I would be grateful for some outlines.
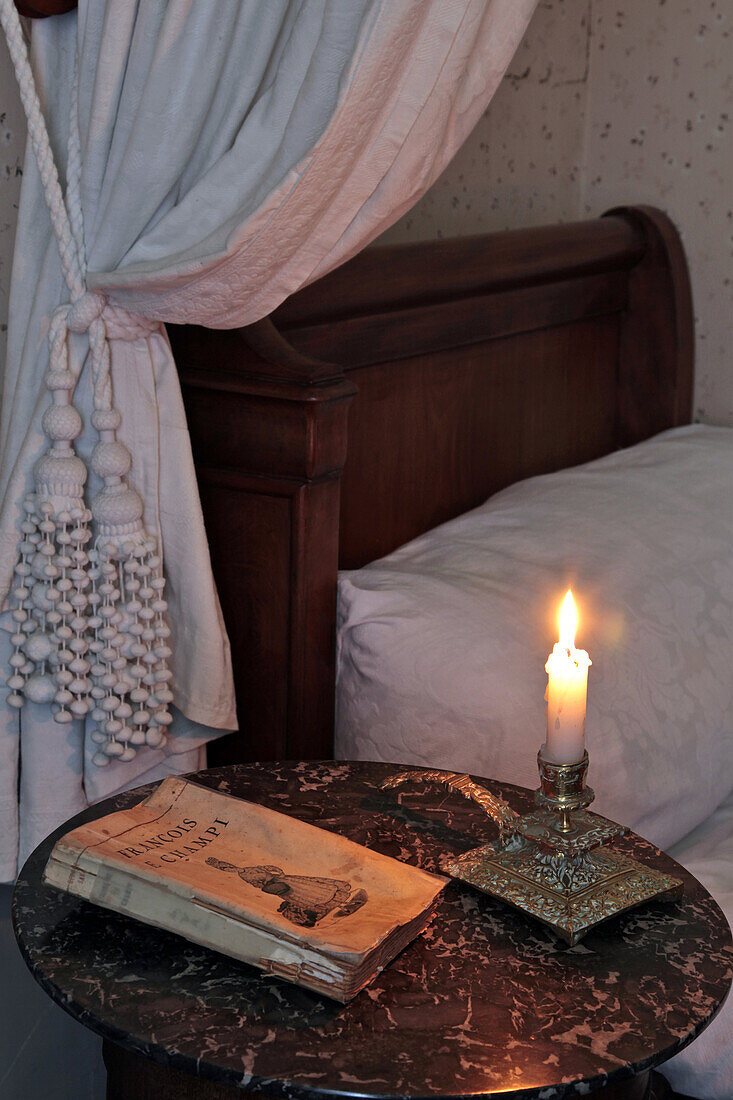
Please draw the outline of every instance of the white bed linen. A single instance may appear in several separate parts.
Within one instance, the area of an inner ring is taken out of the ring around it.
[[[340,577],[338,648],[337,753],[340,757],[415,763],[483,774],[533,787],[537,785],[535,756],[544,738],[545,660],[556,637],[556,607],[571,582],[580,608],[578,643],[591,654],[587,731],[596,810],[626,823],[662,847],[679,840],[723,803],[733,783],[733,430],[689,425],[589,464],[513,485],[477,509],[418,538],[382,560]]]
[[[729,997],[718,1015],[704,1032],[684,1051],[661,1068],[675,1090],[683,1094],[714,1100],[733,1100],[733,997]],[[691,871],[718,901],[729,922],[733,924],[733,794],[706,821],[671,849],[670,854]]]

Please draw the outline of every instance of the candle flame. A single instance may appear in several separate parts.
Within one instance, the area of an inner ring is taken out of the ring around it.
[[[571,651],[575,649],[575,636],[577,625],[577,613],[571,590],[568,589],[561,607],[559,617],[559,643],[561,647]]]

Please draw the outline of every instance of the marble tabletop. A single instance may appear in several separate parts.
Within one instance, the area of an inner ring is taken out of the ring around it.
[[[249,966],[42,885],[41,874],[55,837],[74,825],[139,801],[151,788],[139,788],[87,810],[42,844],[25,864],[13,898],[16,935],[29,968],[47,993],[80,1022],[126,1049],[206,1078],[290,1098],[341,1097],[515,1096],[557,1100],[616,1082],[659,1064],[693,1040],[717,1012],[731,985],[733,950],[727,920],[705,889],[674,861],[635,835],[616,842],[619,849],[685,880],[682,902],[657,902],[611,920],[571,949],[540,924],[456,881],[446,888],[434,923],[348,1006],[267,976]],[[493,828],[477,806],[440,787],[381,792],[379,785],[395,766],[367,763],[246,764],[198,773],[197,781],[292,815],[394,857],[434,871],[445,852],[462,852],[493,837]],[[522,813],[533,807],[531,791],[481,780]]]

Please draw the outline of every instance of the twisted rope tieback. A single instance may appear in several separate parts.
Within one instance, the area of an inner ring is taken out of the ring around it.
[[[50,705],[57,722],[67,722],[90,714],[97,724],[90,737],[100,746],[92,760],[102,766],[114,758],[132,760],[139,745],[162,746],[172,717],[167,708],[171,701],[168,636],[161,557],[156,542],[144,529],[142,497],[125,481],[133,462],[129,450],[116,436],[122,417],[114,407],[109,339],[135,340],[150,337],[160,326],[109,303],[105,295],[86,289],[86,255],[81,190],[82,157],[78,121],[78,61],[73,80],[69,129],[67,194],[63,194],[17,13],[12,0],[0,0],[0,18],[16,73],[31,140],[71,302],[54,310],[49,327],[49,367],[45,382],[53,398],[41,421],[51,447],[35,464],[35,492],[26,497],[13,593],[15,626],[8,703],[19,708],[26,701]],[[68,333],[88,334],[94,410],[90,420],[100,436],[89,463],[104,485],[87,509],[84,497],[87,469],[72,447],[82,428],[82,418],[72,402],[76,379],[69,365]],[[86,549],[92,538],[91,521],[97,526],[94,547]]]

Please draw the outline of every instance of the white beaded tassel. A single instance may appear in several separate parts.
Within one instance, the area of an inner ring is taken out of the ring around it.
[[[7,682],[12,692],[7,702],[13,707],[21,707],[25,699],[38,704],[51,704],[57,722],[67,722],[86,713],[89,705],[82,699],[76,701],[68,686],[85,663],[70,646],[75,633],[69,621],[78,617],[70,597],[74,582],[66,574],[75,566],[82,571],[88,560],[85,547],[91,536],[89,525],[92,513],[86,508],[83,497],[87,474],[83,461],[75,455],[72,443],[82,429],[81,417],[70,401],[74,378],[68,367],[67,329],[64,309],[54,314],[49,331],[51,366],[45,380],[53,401],[43,414],[42,425],[52,445],[34,466],[35,492],[25,498],[19,561],[15,569],[17,583],[11,594],[16,603],[11,613],[17,627],[13,636],[12,674]],[[78,703],[72,710],[69,703]]]
[[[142,531],[142,538],[119,545],[115,540],[99,541],[98,548],[91,551],[92,613],[88,621],[95,634],[90,646],[95,659],[91,667],[93,708],[92,717],[98,724],[91,737],[100,747],[92,759],[101,767],[114,757],[124,761],[133,760],[138,746],[162,747],[165,743],[165,729],[173,719],[167,708],[173,697],[169,687],[171,675],[166,663],[171,652],[166,643],[171,632],[164,617],[168,606],[161,593],[165,583],[160,573],[160,560],[154,541]]]
[[[91,715],[98,725],[91,736],[99,746],[92,759],[100,767],[113,758],[125,761],[133,759],[139,746],[161,747],[166,743],[165,729],[173,719],[166,706],[172,699],[167,661],[171,651],[166,643],[170,632],[164,618],[168,606],[163,596],[165,585],[156,540],[144,529],[142,497],[125,481],[132,464],[128,448],[115,437],[122,418],[111,403],[110,352],[101,315],[90,325],[95,407],[91,422],[100,435],[91,458],[91,467],[104,484],[91,506],[98,533],[91,572],[95,605],[89,622],[95,633],[91,647],[96,659],[90,670],[95,707]]]

